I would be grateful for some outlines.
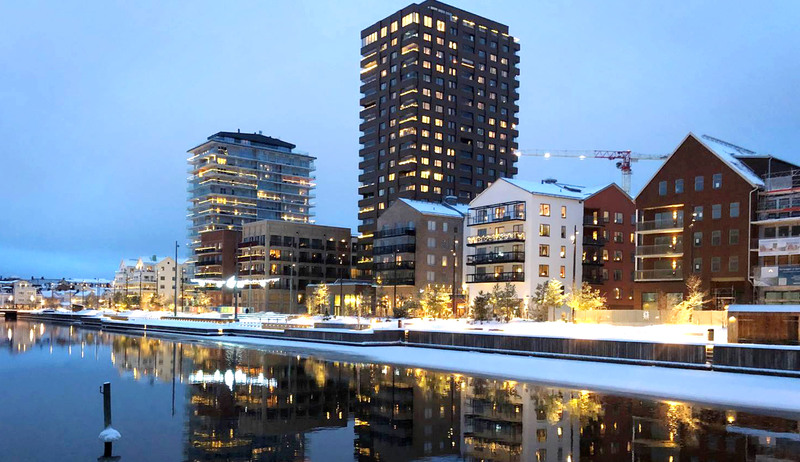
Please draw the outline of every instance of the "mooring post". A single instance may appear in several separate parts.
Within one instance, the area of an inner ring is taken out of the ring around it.
[[[100,391],[103,397],[104,430],[100,433],[99,437],[104,443],[104,454],[97,460],[117,460],[120,458],[112,456],[112,448],[113,442],[118,440],[122,437],[119,432],[112,428],[111,399],[111,386],[110,382],[105,382],[101,387]]]

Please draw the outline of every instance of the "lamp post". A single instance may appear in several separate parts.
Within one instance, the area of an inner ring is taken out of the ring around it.
[[[456,295],[456,282],[457,260],[457,251],[459,242],[457,238],[458,228],[454,226],[454,240],[452,253],[453,259],[453,270],[452,293],[452,309],[453,317],[455,318],[457,314]]]
[[[397,270],[398,266],[397,257],[397,248],[395,245],[393,255],[393,264],[394,268],[393,277],[393,314],[396,312],[397,294],[396,295],[397,283]]]
[[[578,234],[577,225],[574,226],[574,231],[570,238],[572,242],[573,246],[573,258],[572,279],[573,285],[572,290],[578,290],[576,278],[577,256],[577,248]],[[571,308],[571,319],[572,323],[575,323],[574,314],[574,308]]]
[[[178,241],[175,241],[175,250],[174,273],[174,316],[177,317],[178,297],[178,286],[179,282],[178,273],[178,250],[179,246]]]

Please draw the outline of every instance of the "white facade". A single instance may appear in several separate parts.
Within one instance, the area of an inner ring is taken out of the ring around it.
[[[572,286],[574,281],[581,281],[583,204],[584,194],[579,191],[567,189],[553,184],[541,184],[516,180],[500,179],[476,197],[469,205],[469,216],[465,223],[464,278],[471,302],[480,291],[491,292],[495,284],[503,285],[508,282],[516,286],[517,294],[527,306],[538,285],[555,278],[568,289]]]
[[[128,296],[141,295],[146,300],[155,293],[167,301],[173,300],[175,292],[175,260],[171,257],[141,257],[137,259],[122,260],[115,274],[113,285],[115,292],[125,292]],[[181,286],[188,278],[184,273],[187,265],[178,263],[178,293],[182,290]]]

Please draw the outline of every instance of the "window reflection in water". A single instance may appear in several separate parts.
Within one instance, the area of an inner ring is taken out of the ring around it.
[[[797,420],[729,409],[718,409],[677,402],[650,400],[503,380],[475,377],[381,364],[356,363],[351,360],[324,361],[273,348],[254,349],[113,334],[70,327],[19,322],[3,324],[0,349],[4,354],[23,355],[32,351],[45,351],[81,361],[93,360],[114,367],[122,377],[160,387],[175,386],[174,419],[182,419],[185,430],[184,455],[187,460],[307,460],[311,438],[318,429],[340,429],[352,440],[352,455],[359,460],[407,461],[438,457],[475,461],[606,461],[753,460],[759,457],[790,460],[800,459],[800,428]],[[312,459],[325,460],[324,454],[314,453]]]

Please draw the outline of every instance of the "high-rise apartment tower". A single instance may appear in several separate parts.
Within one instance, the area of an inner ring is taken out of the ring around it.
[[[508,34],[507,26],[433,0],[428,0],[402,9],[362,31],[361,66],[361,132],[359,201],[360,267],[367,271],[371,264],[371,239],[379,215],[397,198],[439,202],[448,196],[454,196],[459,203],[467,203],[497,178],[512,178],[516,172],[514,152],[517,148],[519,49],[516,39]]]
[[[296,145],[257,133],[219,132],[208,137],[207,141],[190,150],[188,186],[189,212],[189,236],[196,262],[203,255],[200,234],[224,230],[241,231],[244,224],[265,219],[309,223],[313,221],[312,205],[314,182],[314,157],[295,150]]]

